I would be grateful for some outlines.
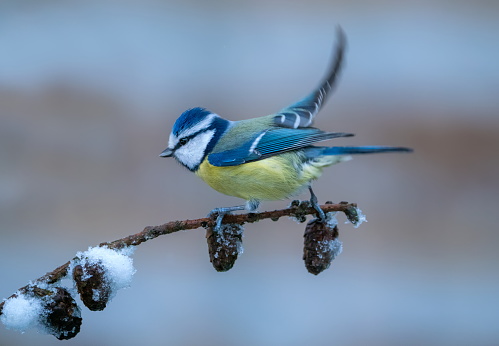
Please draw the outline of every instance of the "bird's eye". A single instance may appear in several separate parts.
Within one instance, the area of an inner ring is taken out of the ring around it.
[[[179,144],[182,146],[188,143],[189,139],[185,138],[181,138],[179,141]]]

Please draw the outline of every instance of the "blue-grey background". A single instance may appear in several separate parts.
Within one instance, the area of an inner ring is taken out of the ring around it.
[[[369,221],[356,230],[350,224],[339,227],[344,250],[329,270],[316,277],[306,272],[301,258],[304,225],[288,220],[247,225],[244,240],[245,251],[229,273],[216,273],[209,262],[203,229],[176,233],[141,245],[134,256],[137,273],[130,288],[119,293],[103,313],[84,310],[82,332],[64,345],[481,345],[499,344],[498,251],[499,239],[497,210],[499,162],[499,3],[495,1],[222,1],[121,1],[3,0],[0,4],[0,297],[7,297],[21,286],[62,264],[86,247],[141,231],[143,227],[180,219],[203,217],[213,207],[234,205],[241,201],[217,193],[172,160],[159,159],[174,120],[186,107],[203,106],[233,120],[269,114],[307,94],[316,85],[325,71],[333,45],[336,25],[341,24],[348,37],[347,61],[338,88],[317,119],[316,126],[327,130],[354,132],[357,137],[337,140],[336,144],[404,145],[415,148],[415,154],[367,156],[330,168],[314,186],[320,200],[357,202]],[[59,345],[55,338],[32,331],[22,334],[0,327],[0,345]],[[262,209],[282,208],[288,201],[263,203]]]

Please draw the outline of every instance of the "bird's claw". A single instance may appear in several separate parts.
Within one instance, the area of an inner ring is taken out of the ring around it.
[[[214,218],[215,214],[217,216],[216,219],[216,224],[213,231],[217,232],[221,230],[222,228],[222,222],[225,215],[231,214],[231,212],[245,209],[245,206],[235,206],[233,207],[226,207],[216,208],[211,211],[208,215],[209,218]]]
[[[216,232],[219,232],[222,228],[222,223],[224,216],[231,213],[229,209],[228,211],[227,208],[216,208],[211,211],[208,215],[209,218],[214,218],[216,215],[216,220],[215,218],[216,223],[214,229],[212,229]]]
[[[311,187],[310,185],[309,187],[309,191],[311,195],[310,202],[314,208],[317,212],[317,216],[319,221],[324,221],[326,220],[326,216],[323,210],[321,209],[319,203],[318,205],[318,200]]]
[[[326,216],[324,212],[317,203],[312,203],[314,208],[317,212],[317,216],[319,221],[324,221],[326,220]]]

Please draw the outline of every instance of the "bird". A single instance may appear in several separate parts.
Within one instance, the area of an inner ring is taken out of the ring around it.
[[[336,84],[343,63],[346,44],[346,37],[342,28],[338,26],[336,43],[328,70],[323,79],[315,89],[305,97],[273,114],[239,121],[228,120],[202,107],[191,108],[183,112],[174,123],[168,141],[168,146],[159,156],[164,157],[174,157],[179,163],[198,176],[212,188],[223,194],[240,198],[247,202],[243,205],[215,208],[207,216],[216,217],[216,232],[221,229],[224,216],[235,211],[246,210],[250,212],[256,211],[262,200],[283,200],[299,194],[308,188],[310,194],[310,202],[316,211],[319,219],[325,220],[325,215],[312,188],[312,182],[320,177],[325,167],[351,159],[351,155],[390,152],[412,152],[411,148],[387,146],[316,146],[315,143],[342,137],[352,137],[352,133],[323,131],[312,126],[315,117],[324,104],[328,96]]]

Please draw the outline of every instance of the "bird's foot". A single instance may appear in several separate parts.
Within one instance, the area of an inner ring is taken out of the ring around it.
[[[219,232],[222,228],[222,223],[224,216],[230,214],[234,211],[240,210],[244,210],[246,206],[236,206],[232,207],[224,207],[216,208],[210,211],[210,212],[207,217],[214,218],[216,215],[216,223],[214,229],[215,232]]]
[[[324,212],[320,207],[318,200],[311,187],[309,185],[309,190],[311,195],[310,202],[314,208],[317,212],[317,216],[319,221],[324,221],[326,220],[326,216]]]

